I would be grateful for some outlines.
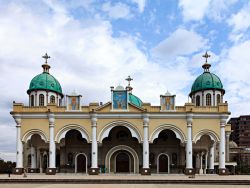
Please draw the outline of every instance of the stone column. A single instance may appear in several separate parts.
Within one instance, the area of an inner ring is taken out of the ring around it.
[[[213,143],[211,147],[209,149],[209,170],[208,170],[210,174],[213,174],[214,172],[214,151],[215,143]]]
[[[149,118],[149,114],[144,114],[143,117],[143,134],[144,132],[143,137],[143,167],[141,171],[141,174],[144,175],[150,175],[149,158],[149,145],[148,134]]]
[[[230,154],[229,151],[230,153],[229,149],[230,151],[229,144],[230,140],[229,140],[231,132],[226,132],[226,162],[229,162],[230,160]]]
[[[222,116],[221,115],[220,124],[220,137],[219,154],[219,173],[220,175],[224,175],[228,173],[227,172],[225,165],[225,127],[226,121],[228,116],[226,115]]]
[[[55,160],[56,150],[54,138],[54,131],[55,117],[53,113],[49,113],[48,115],[49,123],[49,135],[50,139],[49,146],[49,168],[46,169],[46,174],[51,175],[55,175],[56,173]]]
[[[31,167],[30,171],[31,173],[35,173],[36,171],[37,166],[35,165],[37,165],[36,162],[37,164],[36,157],[36,151],[34,146],[31,146],[30,150],[31,156]]]
[[[21,139],[21,115],[17,114],[15,115],[13,115],[13,117],[16,123],[16,167],[14,171],[14,174],[22,174],[23,172],[23,145]]]
[[[199,174],[203,174],[203,162],[202,164],[203,160],[203,152],[201,152],[200,155],[200,167]]]
[[[92,113],[91,116],[91,122],[92,132],[92,136],[91,153],[91,160],[92,158],[91,165],[91,169],[89,170],[89,174],[92,175],[98,175],[99,171],[98,164],[98,152],[97,135],[97,115],[96,113]]]
[[[187,113],[187,135],[186,152],[186,167],[185,174],[190,175],[188,174],[193,174],[194,172],[192,161],[192,152],[193,154],[192,149],[192,128],[193,114],[189,113],[188,115]]]
[[[208,152],[206,150],[205,157],[205,163],[204,174],[208,173],[207,172],[208,158]]]

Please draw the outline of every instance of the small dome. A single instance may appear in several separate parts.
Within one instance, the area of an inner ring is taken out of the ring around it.
[[[119,91],[125,90],[123,86],[119,85],[114,89],[117,90],[121,90]]]
[[[129,102],[139,107],[141,107],[143,102],[136,96],[131,93],[129,93]]]
[[[56,78],[55,78],[47,72],[44,72],[36,76],[31,80],[29,88],[27,91],[28,95],[31,91],[38,90],[46,90],[53,91],[61,95],[63,95],[62,93],[62,89],[60,84],[57,80]]]
[[[212,73],[208,72],[205,72],[196,78],[196,79],[192,86],[192,87],[191,91],[190,96],[195,92],[201,91],[203,90],[214,89],[221,90],[223,93],[224,95],[225,91],[223,88],[222,82],[221,82],[220,78],[216,75]]]

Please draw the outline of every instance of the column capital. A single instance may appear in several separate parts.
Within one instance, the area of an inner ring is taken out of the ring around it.
[[[95,113],[91,113],[90,115],[92,126],[96,125],[98,118],[97,119],[97,114]]]
[[[143,116],[143,125],[145,126],[149,124],[149,115],[150,114],[147,113],[143,114],[142,118]]]
[[[21,121],[21,115],[19,114],[14,114],[13,117],[18,127],[19,125],[20,127]]]
[[[187,124],[188,126],[192,126],[193,118],[193,114],[191,113],[187,113],[186,117],[187,119]]]
[[[231,131],[226,131],[225,134],[226,132],[226,137],[230,137],[231,133]]]
[[[226,114],[224,114],[220,116],[220,124],[221,126],[225,126],[226,122],[228,118],[228,115]]]
[[[53,126],[55,122],[55,115],[52,113],[48,113],[48,118],[50,127],[51,126]]]

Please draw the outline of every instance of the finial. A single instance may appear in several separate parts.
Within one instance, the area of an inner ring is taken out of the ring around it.
[[[45,53],[45,55],[41,57],[45,59],[45,63],[47,64],[47,60],[51,57],[47,55],[49,54]]]
[[[206,52],[202,57],[204,57],[206,59],[206,63],[207,63],[207,59],[211,57],[212,56],[208,54],[207,51]]]
[[[209,69],[211,66],[212,65],[207,62],[207,59],[211,57],[212,56],[208,54],[207,51],[206,52],[202,57],[204,57],[206,59],[205,64],[204,63],[202,67],[204,70],[204,72],[209,72]]]
[[[127,76],[129,77],[124,80],[128,81],[128,86],[125,88],[127,88],[129,92],[131,92],[133,88],[131,87],[130,83],[133,79],[129,76]]]
[[[42,65],[43,71],[44,72],[49,73],[50,65],[46,64],[48,63],[47,60],[51,57],[47,55],[49,54],[45,53],[45,55],[41,57],[45,59],[45,63]]]

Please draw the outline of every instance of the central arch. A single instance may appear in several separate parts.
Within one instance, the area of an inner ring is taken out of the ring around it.
[[[128,146],[124,145],[120,145],[116,146],[110,149],[107,154],[105,160],[105,165],[107,169],[108,174],[109,173],[111,172],[110,170],[111,158],[114,153],[118,151],[126,151],[133,157],[134,165],[134,170],[133,168],[134,173],[139,173],[139,158],[135,150],[132,148]],[[118,154],[119,156],[119,152],[116,156],[116,158]],[[116,160],[115,161],[116,163]]]
[[[138,142],[141,143],[142,143],[142,137],[139,130],[136,127],[136,126],[126,121],[116,121],[112,122],[106,125],[100,132],[98,136],[98,140],[101,144],[103,140],[103,139],[109,136],[109,134],[112,128],[116,127],[117,126],[123,126],[129,129],[130,133],[131,133],[132,137],[137,138]]]

